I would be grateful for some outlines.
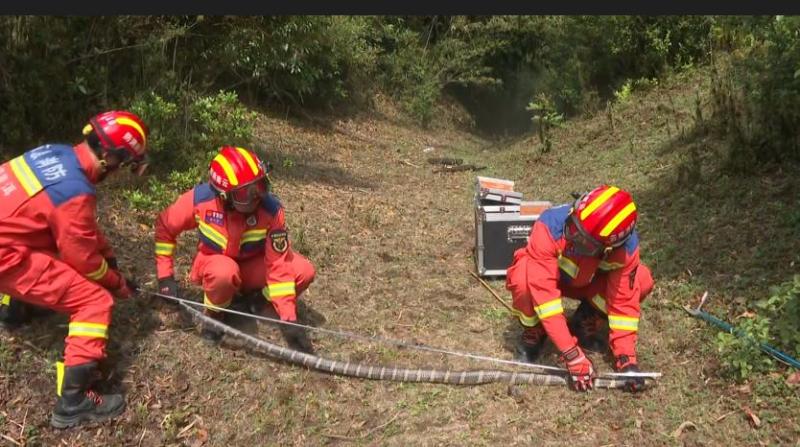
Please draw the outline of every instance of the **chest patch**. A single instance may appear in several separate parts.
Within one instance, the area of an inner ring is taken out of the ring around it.
[[[207,210],[205,214],[204,221],[207,223],[214,224],[220,226],[224,226],[224,213],[222,212],[211,210]]]
[[[271,244],[273,249],[278,253],[282,253],[286,251],[288,247],[288,236],[286,230],[277,230],[270,233]]]
[[[256,225],[257,221],[257,219],[255,215],[252,215],[248,217],[246,221],[247,226],[251,227]]]

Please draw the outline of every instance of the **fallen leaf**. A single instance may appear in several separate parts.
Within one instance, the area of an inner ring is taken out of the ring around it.
[[[144,224],[139,224],[140,228],[145,231],[149,231],[150,229],[150,227],[148,225]]]
[[[799,371],[791,374],[790,374],[786,380],[786,383],[792,385],[800,384],[800,371]]]
[[[736,317],[736,319],[743,318],[754,318],[756,315],[756,313],[748,311],[743,312],[743,313]]]
[[[761,424],[761,422],[757,415],[747,406],[743,406],[742,409],[748,417],[748,421],[753,428],[759,428]]]
[[[693,430],[697,430],[697,427],[693,422],[689,421],[684,421],[686,422],[681,423],[677,429],[672,433],[673,438],[678,439],[682,435],[684,431],[689,429]]]
[[[750,384],[746,384],[736,388],[739,393],[745,394],[749,394],[752,392]]]

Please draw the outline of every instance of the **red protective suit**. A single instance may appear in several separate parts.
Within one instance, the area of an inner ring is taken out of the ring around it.
[[[112,251],[96,224],[96,202],[94,185],[98,179],[99,173],[95,158],[86,144],[74,147],[67,145],[47,145],[36,148],[0,166],[0,291],[26,302],[71,315],[65,349],[65,365],[70,366],[104,358],[108,327],[114,302],[110,291],[123,286],[124,280],[120,274],[109,267],[106,259],[113,257]]]
[[[638,326],[640,315],[640,303],[651,291],[654,285],[650,270],[640,262],[638,233],[634,232],[624,245],[612,251],[607,256],[594,257],[578,256],[567,249],[567,244],[563,234],[564,225],[569,215],[570,204],[547,209],[532,228],[527,246],[516,251],[513,262],[507,271],[506,288],[511,291],[515,313],[524,326],[531,327],[541,323],[559,351],[563,352],[576,345],[577,340],[570,332],[563,314],[562,297],[587,300],[597,309],[608,316],[609,326],[609,343],[615,357],[622,355],[635,356]]]
[[[275,196],[268,194],[254,214],[247,216],[232,209],[226,208],[222,199],[216,196],[209,184],[204,183],[183,194],[170,206],[159,214],[156,223],[156,252],[157,274],[159,279],[174,276],[174,252],[178,235],[184,231],[197,228],[199,241],[191,272],[191,280],[204,288],[204,303],[224,308],[228,307],[236,292],[262,289],[263,296],[272,303],[281,320],[296,321],[296,298],[315,278],[315,269],[306,258],[291,249],[285,224],[284,210]]]

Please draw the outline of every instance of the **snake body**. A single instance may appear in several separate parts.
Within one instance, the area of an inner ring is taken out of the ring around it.
[[[564,386],[569,384],[565,375],[525,372],[512,372],[500,370],[473,370],[463,371],[403,368],[378,365],[371,365],[328,359],[277,345],[250,335],[205,315],[201,312],[181,302],[182,308],[186,310],[195,322],[212,328],[242,341],[253,350],[272,357],[311,369],[346,376],[375,380],[387,380],[403,382],[420,382],[462,385],[475,385],[496,382],[502,382],[511,384],[556,385]],[[595,388],[621,388],[626,384],[622,378],[595,378]]]

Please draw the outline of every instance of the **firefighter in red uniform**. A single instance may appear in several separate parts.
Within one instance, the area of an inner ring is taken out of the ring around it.
[[[532,228],[527,246],[514,252],[514,261],[507,271],[506,287],[512,294],[514,311],[524,328],[518,348],[521,360],[534,363],[545,341],[549,337],[559,351],[569,371],[573,388],[582,391],[592,388],[596,374],[592,363],[580,347],[597,346],[597,335],[608,325],[608,342],[615,359],[615,370],[622,372],[638,372],[636,345],[641,302],[652,290],[654,283],[650,270],[640,262],[638,234],[635,229],[637,217],[636,207],[629,193],[616,187],[603,185],[579,197],[572,205],[566,204],[545,210]],[[569,325],[563,314],[562,296],[582,300]],[[644,379],[631,377],[624,388],[629,391],[643,390]]]
[[[190,275],[191,281],[203,287],[205,305],[228,309],[238,292],[251,295],[255,291],[261,296],[260,303],[270,302],[282,321],[297,322],[296,300],[315,278],[314,266],[304,257],[291,249],[286,227],[284,210],[277,198],[270,191],[270,183],[266,167],[253,152],[240,147],[224,146],[210,163],[209,180],[184,193],[158,216],[155,226],[155,252],[160,293],[176,297],[178,288],[174,275],[174,254],[178,234],[196,228],[199,240]],[[280,324],[280,330],[291,348],[312,352],[311,343],[300,327]],[[222,335],[208,328],[202,328],[202,337],[213,343],[218,342]],[[206,306],[205,314],[221,321],[225,313]]]
[[[85,139],[76,145],[49,144],[32,149],[0,166],[0,289],[3,300],[15,300],[70,315],[63,362],[57,362],[57,401],[50,421],[54,427],[65,428],[86,421],[104,420],[118,416],[125,408],[124,398],[119,394],[100,395],[92,389],[99,362],[106,357],[106,345],[114,298],[130,298],[137,288],[117,271],[112,249],[97,227],[95,185],[112,172],[127,166],[138,174],[143,173],[148,129],[137,116],[128,112],[112,111],[92,117],[83,132]]]

